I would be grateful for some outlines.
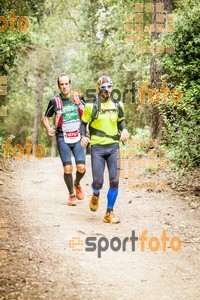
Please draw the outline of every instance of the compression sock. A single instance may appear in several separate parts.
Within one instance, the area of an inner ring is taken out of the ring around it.
[[[107,195],[107,209],[106,213],[111,213],[109,212],[113,211],[113,208],[115,204],[117,196],[118,196],[118,189],[113,189],[109,188]]]
[[[74,182],[75,186],[78,186],[80,182],[80,181],[83,177],[84,176],[86,171],[85,171],[82,173],[78,171],[76,171],[76,177]]]
[[[73,178],[71,172],[70,174],[66,173],[64,173],[64,179],[68,189],[69,193],[69,194],[73,194],[74,193],[73,186]]]
[[[99,196],[100,192],[100,190],[95,189],[92,183],[91,188],[92,186],[93,193],[95,196]]]

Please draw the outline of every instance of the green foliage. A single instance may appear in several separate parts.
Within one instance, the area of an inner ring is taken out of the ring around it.
[[[144,127],[146,128],[136,128],[134,133],[135,134],[131,135],[129,142],[128,140],[128,149],[131,149],[135,155],[140,157],[144,155],[146,152],[148,147],[147,147],[150,136],[150,128],[147,126]],[[126,148],[126,146],[124,146],[125,150]],[[123,145],[122,148],[123,149]]]
[[[0,158],[3,157],[3,145],[5,142],[5,137],[2,135],[0,135]]]
[[[166,126],[165,131],[165,135],[166,143],[170,150],[170,158],[180,166],[189,167],[193,167],[198,166],[200,162],[199,151],[200,136],[199,123],[199,107],[198,107],[200,91],[200,83],[199,79],[200,69],[200,59],[199,55],[200,41],[199,37],[200,27],[199,21],[200,5],[195,1],[190,1],[190,6],[186,6],[180,10],[177,11],[177,17],[175,29],[175,32],[165,40],[175,45],[175,53],[172,57],[166,55],[163,59],[163,67],[166,74],[163,78],[165,80],[170,84],[170,81],[182,91],[183,97],[180,103],[177,106],[169,102],[165,108],[160,108]]]
[[[72,89],[81,89],[84,94],[87,88],[96,88],[96,79],[105,72],[113,78],[115,88],[119,89],[122,94],[125,89],[130,89],[133,81],[136,85],[136,90],[144,82],[150,82],[150,55],[144,54],[138,54],[134,52],[134,44],[126,44],[124,40],[125,35],[124,24],[124,14],[133,12],[134,4],[138,0],[111,0],[107,1],[101,0],[96,1],[76,0],[67,1],[63,0],[45,0],[39,1],[27,0],[23,1],[7,0],[1,4],[1,15],[7,17],[12,8],[17,16],[27,16],[30,20],[30,29],[24,33],[16,30],[12,33],[9,29],[0,34],[0,75],[8,75],[8,95],[1,98],[1,105],[6,103],[9,109],[8,117],[0,118],[1,126],[1,133],[5,139],[11,134],[16,136],[15,143],[23,144],[27,136],[32,135],[33,131],[35,104],[37,98],[39,74],[44,74],[44,89],[42,93],[43,106],[42,110],[43,114],[49,101],[58,91],[56,80],[61,71],[70,74],[72,81]],[[199,138],[198,121],[199,111],[198,106],[200,90],[199,73],[199,22],[200,6],[197,0],[174,0],[173,5],[176,22],[174,32],[163,36],[163,45],[175,44],[175,54],[158,57],[158,64],[162,69],[162,80],[167,82],[169,88],[177,87],[183,92],[183,98],[179,104],[175,105],[169,101],[165,104],[159,104],[158,106],[165,123],[165,142],[170,152],[170,158],[180,166],[186,166],[191,167],[199,164],[198,151]],[[127,126],[134,140],[143,139],[146,145],[149,138],[149,127],[151,120],[151,104],[147,103],[143,106],[138,103],[138,96],[136,92],[136,103],[131,103],[131,94],[127,92],[125,106],[125,115]],[[51,139],[46,136],[46,131],[41,127],[39,131],[39,140],[46,148],[51,149]],[[145,150],[144,145],[138,144],[137,149],[139,154],[143,154]]]
[[[11,31],[9,26],[10,26],[8,21],[8,27],[6,31],[0,33],[0,51],[1,55],[0,60],[0,75],[7,75],[10,71],[14,71],[17,69],[17,65],[16,61],[17,57],[23,55],[26,48],[30,42],[30,34],[31,27],[34,22],[38,22],[41,18],[43,13],[44,4],[44,0],[40,1],[33,2],[32,0],[19,1],[13,0],[7,0],[9,1],[4,1],[1,5],[0,15],[3,16],[9,20],[10,11],[13,10],[16,17],[17,18],[14,24],[14,31]],[[17,27],[17,19],[21,16],[25,16],[29,18],[30,24],[28,31],[22,33]]]
[[[6,31],[0,33],[0,50],[1,54],[0,59],[0,75],[6,75],[8,80],[8,96],[0,96],[1,104],[7,105],[8,111],[8,117],[0,118],[1,128],[1,134],[6,138],[11,135],[16,136],[16,143],[20,143],[20,141],[25,141],[26,137],[31,134],[33,122],[33,118],[34,104],[31,97],[32,97],[31,89],[28,89],[27,82],[27,66],[29,62],[27,59],[27,54],[33,50],[31,47],[31,35],[35,24],[40,21],[43,13],[43,6],[44,2],[43,0],[39,2],[30,0],[23,1],[8,1],[3,2],[1,6],[1,15],[8,19],[8,26]],[[13,10],[16,18],[17,19],[21,16],[26,16],[30,22],[29,31],[21,32],[17,26],[17,21],[16,19],[14,25],[14,31],[11,32],[9,22],[11,8]]]
[[[38,23],[40,21],[44,12],[44,6],[45,0],[25,0],[21,1],[17,0],[5,0],[7,1],[2,1],[1,6],[1,15],[4,16],[8,15],[11,9],[14,9],[15,15],[18,16],[26,16],[29,18],[33,16],[35,17],[33,18],[37,18]]]
[[[150,71],[150,58],[145,55],[141,56],[134,53],[134,43],[129,44],[125,43],[125,29],[124,31],[125,14],[133,11],[135,1],[122,1],[112,0],[105,2],[104,0],[94,1],[85,1],[82,2],[81,11],[83,11],[83,18],[81,20],[81,28],[80,32],[83,43],[87,45],[87,59],[85,67],[86,72],[92,73],[91,80],[93,83],[95,89],[96,85],[96,80],[103,74],[108,74],[113,80],[114,84],[114,88],[119,89],[122,96],[124,89],[131,89],[131,83],[135,82],[136,86],[140,86],[141,82],[148,80]],[[136,104],[131,103],[131,96],[129,92],[126,97],[125,108],[125,117],[129,131],[133,134],[135,130],[135,128],[140,127],[142,128],[149,123],[149,107],[147,106],[138,108],[138,99],[136,95]]]
[[[26,48],[26,46],[30,40],[30,35],[26,32],[20,32],[19,30],[12,31],[8,30],[0,34],[0,51],[1,55],[0,60],[0,71],[1,75],[6,75],[10,72],[8,71],[14,70],[14,72],[17,68],[16,57],[21,54],[21,56]]]

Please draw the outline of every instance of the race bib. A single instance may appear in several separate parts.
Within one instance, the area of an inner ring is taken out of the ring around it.
[[[72,143],[75,143],[79,141],[80,139],[80,134],[78,130],[77,130],[73,132],[63,132],[64,139],[65,143],[70,143],[68,144]]]

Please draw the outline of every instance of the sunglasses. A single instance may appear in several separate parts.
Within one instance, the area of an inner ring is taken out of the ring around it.
[[[101,86],[101,89],[107,89],[112,87],[112,85],[109,85],[105,86]]]

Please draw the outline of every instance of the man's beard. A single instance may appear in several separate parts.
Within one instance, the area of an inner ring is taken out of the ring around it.
[[[106,89],[103,89],[99,91],[100,97],[102,102],[106,102],[109,98],[110,94],[109,93]]]

